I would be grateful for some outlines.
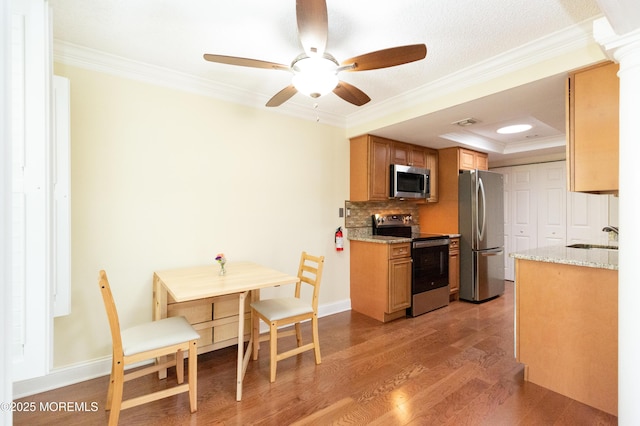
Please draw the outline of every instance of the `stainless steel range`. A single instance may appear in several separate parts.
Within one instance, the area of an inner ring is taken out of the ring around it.
[[[449,305],[449,246],[450,240],[447,235],[437,234],[423,234],[412,232],[412,228],[416,227],[411,214],[402,214],[384,215],[376,214],[372,216],[373,225],[372,230],[373,235],[381,235],[411,238],[412,242],[412,307],[406,310],[408,315],[415,316]]]

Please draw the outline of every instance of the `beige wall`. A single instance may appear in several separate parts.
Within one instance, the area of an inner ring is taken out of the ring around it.
[[[337,254],[333,248],[333,232],[344,223],[337,215],[348,196],[349,148],[344,129],[287,117],[280,114],[227,103],[206,97],[63,65],[56,64],[55,73],[71,80],[72,315],[55,319],[54,328],[54,367],[59,368],[110,356],[110,334],[97,283],[98,269],[105,269],[109,275],[123,327],[152,319],[152,274],[155,270],[211,263],[218,252],[224,252],[230,260],[251,260],[295,274],[300,252],[304,250],[327,257],[320,303],[329,305],[349,298],[348,258],[346,252]]]

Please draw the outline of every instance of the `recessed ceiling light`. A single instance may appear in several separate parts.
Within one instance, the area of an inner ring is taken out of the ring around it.
[[[503,127],[498,129],[496,133],[503,134],[511,134],[524,132],[529,130],[533,127],[532,126],[528,124],[519,124],[515,125],[512,125]]]

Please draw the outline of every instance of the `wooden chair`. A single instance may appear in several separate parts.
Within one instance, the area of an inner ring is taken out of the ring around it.
[[[316,257],[302,251],[298,272],[299,281],[295,288],[295,297],[267,299],[251,303],[252,315],[262,320],[269,325],[270,357],[270,382],[275,382],[277,362],[308,350],[314,349],[316,364],[321,364],[321,359],[318,335],[318,318],[317,314],[319,290],[324,262],[324,256]],[[295,334],[297,342],[297,347],[288,351],[278,354],[277,349],[277,338]],[[312,342],[303,346],[300,322],[306,320],[312,320]],[[254,336],[253,359],[257,361],[260,340],[259,335],[259,320],[254,320]],[[301,299],[301,291],[303,282],[313,287],[313,294],[310,302]],[[278,333],[278,327],[294,324],[294,330]]]
[[[112,367],[105,409],[110,410],[109,425],[117,425],[121,410],[185,392],[189,393],[190,410],[193,414],[197,409],[197,341],[200,336],[187,321],[184,317],[172,317],[135,326],[121,331],[117,311],[106,273],[103,269],[99,273],[99,284],[106,310],[112,335],[113,354]],[[122,401],[124,381],[137,378],[171,366],[176,366],[178,386]],[[129,364],[174,354],[170,360],[124,374],[124,367]],[[188,383],[184,384],[184,353],[187,349],[189,354],[188,365]]]

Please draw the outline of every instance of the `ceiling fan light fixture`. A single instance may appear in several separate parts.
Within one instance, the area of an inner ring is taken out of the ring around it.
[[[502,134],[510,134],[521,133],[529,130],[533,127],[529,124],[518,124],[514,125],[511,125],[503,127],[500,128],[496,130],[497,133]]]
[[[310,57],[302,55],[293,62],[291,67],[294,72],[294,76],[292,82],[297,91],[305,95],[315,98],[322,96],[332,91],[338,84],[337,70],[338,64],[331,55],[325,54],[326,55]]]

